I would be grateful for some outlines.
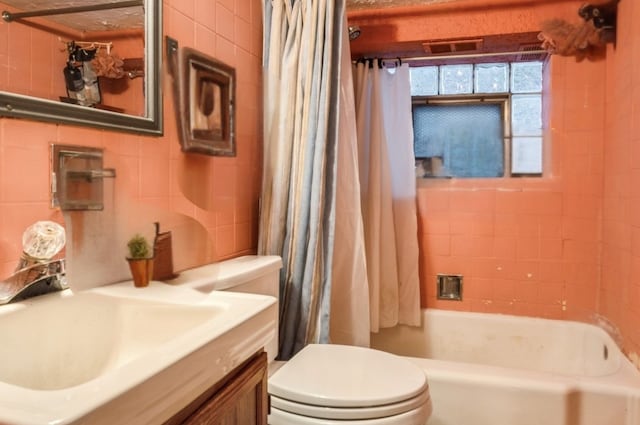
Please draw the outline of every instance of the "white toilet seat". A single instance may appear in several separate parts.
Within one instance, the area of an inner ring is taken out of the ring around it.
[[[410,399],[397,403],[380,406],[360,407],[354,408],[317,406],[293,402],[270,395],[271,407],[294,414],[317,418],[343,420],[351,420],[374,419],[401,414],[419,408],[426,403],[430,402],[429,392],[424,392],[419,395]]]
[[[425,425],[431,415],[432,407],[430,403],[425,403],[421,408],[412,410],[407,412],[392,416],[382,418],[355,420],[351,421],[345,420],[328,419],[309,417],[298,415],[272,408],[268,420],[268,425],[345,425],[352,422],[358,425]]]
[[[306,424],[343,424],[348,421],[364,425],[424,425],[431,413],[431,404],[426,377],[423,370],[406,360],[392,354],[367,348],[326,344],[322,345],[311,345],[307,346],[271,376],[268,383],[271,405],[270,425]]]

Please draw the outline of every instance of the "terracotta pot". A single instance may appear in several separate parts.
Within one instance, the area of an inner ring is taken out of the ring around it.
[[[154,258],[149,258],[137,259],[127,258],[133,279],[135,287],[147,287],[153,275],[153,270]]]

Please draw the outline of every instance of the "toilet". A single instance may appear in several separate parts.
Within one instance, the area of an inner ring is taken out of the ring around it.
[[[352,422],[365,425],[425,425],[432,411],[426,376],[422,369],[402,358],[382,351],[359,347],[327,344],[311,344],[304,348],[269,378],[268,387],[271,406],[268,425],[343,424]]]
[[[309,344],[270,375],[268,382],[268,390],[270,401],[269,425],[326,425],[356,423],[362,425],[426,425],[432,410],[426,375],[422,369],[402,357],[369,348],[331,344]],[[278,256],[245,256],[184,272],[191,279],[196,276],[213,289],[264,294],[278,297],[281,260]],[[274,359],[278,347],[277,338],[265,347],[270,360]]]

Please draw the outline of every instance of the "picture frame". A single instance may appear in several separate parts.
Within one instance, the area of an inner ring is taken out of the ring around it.
[[[234,68],[220,61],[191,48],[182,48],[178,54],[177,42],[170,40],[175,43],[168,46],[171,61],[170,68],[174,81],[174,93],[177,105],[176,111],[182,151],[218,156],[236,156],[235,129],[235,105],[236,77]]]

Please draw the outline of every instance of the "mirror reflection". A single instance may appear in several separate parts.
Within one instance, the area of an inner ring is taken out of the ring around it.
[[[159,73],[158,44],[161,22],[158,0],[139,0],[108,2],[104,0],[3,0],[0,4],[3,19],[0,23],[0,113],[5,115],[120,129],[127,131],[161,133]]]

